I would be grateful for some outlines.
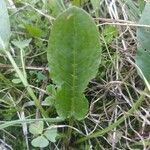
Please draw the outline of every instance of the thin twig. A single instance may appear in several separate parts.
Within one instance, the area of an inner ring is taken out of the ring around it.
[[[141,27],[145,27],[150,28],[150,25],[143,24],[139,24],[135,22],[123,20],[117,19],[102,18],[95,18],[95,20],[99,20],[105,23],[98,24],[98,26],[105,25],[115,25],[128,26]]]

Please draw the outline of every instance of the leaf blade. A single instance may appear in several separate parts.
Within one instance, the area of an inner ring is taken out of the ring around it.
[[[44,136],[46,136],[46,138],[50,141],[54,143],[56,142],[56,138],[58,134],[57,132],[57,128],[50,128],[52,129],[48,129],[44,132]]]
[[[6,49],[8,46],[8,44],[10,36],[10,26],[9,17],[5,1],[3,0],[1,0],[0,5],[0,51],[2,50],[6,50]]]
[[[35,138],[31,141],[32,146],[37,147],[43,148],[48,146],[49,142],[42,134],[41,136],[39,136]]]
[[[91,79],[95,77],[100,61],[100,54],[99,35],[98,30],[94,22],[91,18],[86,12],[79,8],[75,7],[71,7],[58,16],[52,28],[51,34],[49,42],[48,54],[48,58],[50,69],[52,79],[56,83],[59,88],[57,92],[56,97],[55,106],[58,113],[61,117],[68,118],[73,116],[78,119],[83,118],[86,114],[88,110],[88,104],[87,100],[83,94],[84,90]]]
[[[44,122],[43,121],[40,121],[30,124],[29,128],[29,132],[33,134],[33,135],[37,135],[42,134],[44,126]]]

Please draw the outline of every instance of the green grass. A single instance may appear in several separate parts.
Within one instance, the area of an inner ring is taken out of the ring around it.
[[[99,27],[100,39],[102,43],[102,57],[100,66],[96,78],[91,80],[85,92],[87,98],[90,104],[88,113],[85,119],[81,121],[70,121],[59,118],[53,105],[47,106],[44,101],[53,91],[50,89],[49,93],[46,89],[48,85],[53,84],[50,73],[48,72],[47,57],[46,51],[51,28],[56,16],[60,9],[66,9],[72,2],[60,0],[55,7],[55,11],[47,1],[41,0],[34,1],[24,0],[7,0],[8,6],[12,33],[10,41],[10,53],[0,54],[0,149],[3,140],[3,146],[7,147],[6,145],[11,146],[14,150],[27,149],[35,149],[31,144],[32,139],[36,137],[29,132],[29,124],[40,120],[44,121],[44,131],[49,127],[54,127],[58,129],[58,133],[55,143],[50,142],[48,147],[43,150],[52,149],[94,149],[111,150],[142,149],[146,150],[150,149],[150,144],[149,133],[150,129],[149,118],[149,93],[144,82],[138,75],[134,62],[137,42],[136,39],[136,27],[125,24],[129,21],[135,22],[135,26],[142,12],[144,4],[143,0],[116,0],[116,3],[111,3],[107,0],[96,0],[94,4],[88,0],[80,6],[88,12],[94,18],[97,25]],[[12,41],[22,41],[26,46],[21,50]],[[12,1],[14,5],[10,4]]]

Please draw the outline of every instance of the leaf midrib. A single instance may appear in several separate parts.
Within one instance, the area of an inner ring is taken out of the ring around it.
[[[77,35],[76,27],[75,23],[76,25],[75,21],[75,17],[77,16],[73,15],[73,30],[74,34],[73,32],[74,37],[73,40],[73,72],[72,81],[72,85],[73,89],[72,87],[72,93],[73,97],[71,99],[71,111],[72,109],[74,113],[74,109],[75,103],[74,102],[75,98],[74,100],[75,96],[75,92],[76,78],[76,41],[77,37],[76,39]]]

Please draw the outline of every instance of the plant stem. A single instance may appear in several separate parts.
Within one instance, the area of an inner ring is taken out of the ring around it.
[[[132,108],[128,110],[128,111],[125,116],[123,116],[115,122],[110,125],[106,128],[92,134],[85,137],[81,138],[74,143],[77,144],[85,141],[89,139],[98,137],[103,135],[115,128],[123,122],[124,122],[124,118],[127,118],[128,117],[135,112],[138,108],[139,107],[140,107],[142,102],[144,101],[145,95],[145,94],[142,94],[136,102],[134,103]],[[146,93],[148,90],[146,87],[144,90],[144,93]]]
[[[68,133],[67,133],[69,141],[70,141],[71,138],[72,128],[69,127],[68,129]],[[73,118],[70,118],[69,121],[69,126],[73,126],[74,122]]]
[[[65,138],[65,143],[64,141],[65,145],[65,149],[67,149],[70,143],[71,135],[72,131],[72,127],[71,129],[70,126],[73,126],[74,121],[73,118],[70,118],[69,121],[69,128],[68,128]]]
[[[0,130],[4,129],[10,126],[13,126],[19,124],[25,123],[29,123],[29,124],[34,122],[37,121],[46,121],[52,123],[60,122],[65,121],[61,118],[42,118],[40,119],[30,119],[20,120],[6,121],[3,122],[5,123],[0,124]],[[1,122],[2,122],[4,121],[0,121]]]
[[[5,52],[8,58],[15,70],[23,84],[27,89],[28,94],[30,95],[34,102],[36,107],[40,110],[41,114],[45,117],[47,117],[47,115],[45,111],[42,107],[39,100],[37,98],[34,93],[32,89],[29,85],[26,78],[24,76],[21,71],[18,67],[14,60],[9,51],[6,50]]]

